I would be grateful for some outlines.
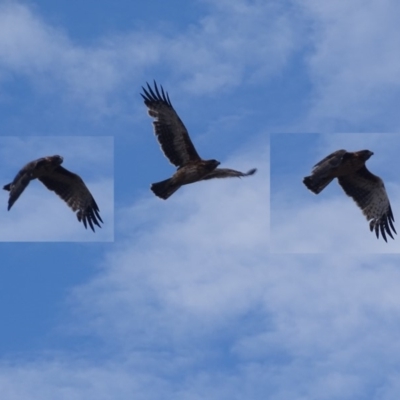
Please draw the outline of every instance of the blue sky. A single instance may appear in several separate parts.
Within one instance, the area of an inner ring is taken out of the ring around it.
[[[61,153],[66,168],[81,175],[98,201],[105,224],[96,234],[84,229],[65,204],[34,181],[10,212],[6,213],[7,195],[4,191],[1,224],[0,388],[6,399],[216,399],[398,399],[399,385],[400,272],[397,254],[374,254],[398,252],[398,240],[377,241],[360,211],[335,182],[317,197],[300,183],[317,161],[335,149],[357,150],[367,148],[376,154],[367,162],[371,171],[384,179],[396,220],[400,218],[396,163],[400,144],[398,107],[400,76],[398,2],[393,0],[283,1],[220,0],[131,2],[7,1],[0,4],[0,95],[2,182],[7,184],[27,161],[44,155]],[[165,202],[155,197],[149,189],[150,184],[169,177],[175,171],[159,150],[140,92],[142,86],[154,79],[161,83],[188,129],[201,157],[218,159],[223,166],[243,170],[258,167],[255,177],[204,182],[182,188]],[[4,239],[8,231],[10,235],[35,235],[29,242]]]

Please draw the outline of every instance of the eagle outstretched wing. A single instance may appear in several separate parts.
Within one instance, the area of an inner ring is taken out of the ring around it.
[[[76,215],[79,221],[82,221],[86,229],[88,224],[94,232],[94,224],[101,228],[99,221],[103,222],[99,214],[99,208],[92,195],[80,176],[69,171],[61,166],[59,166],[52,171],[44,174],[37,178],[48,188],[48,189],[55,192],[60,198],[64,200],[73,211],[78,211]]]
[[[174,109],[172,105],[167,92],[166,93],[161,85],[159,90],[154,80],[154,91],[147,82],[147,89],[142,87],[144,94],[141,94],[148,109],[148,114],[156,120],[153,123],[155,133],[165,155],[174,166],[181,167],[190,162],[201,160],[190,138],[187,130],[183,123]]]
[[[360,208],[367,219],[370,223],[370,230],[375,232],[378,239],[379,237],[379,231],[386,242],[386,233],[393,239],[392,231],[397,234],[393,224],[394,219],[389,200],[384,184],[381,178],[373,174],[364,166],[356,172],[352,174],[338,177],[339,182],[346,194],[352,198]]]
[[[212,172],[205,176],[202,180],[206,180],[216,178],[217,178],[240,177],[238,178],[249,176],[254,174],[257,170],[258,169],[254,168],[245,173],[236,170],[224,168],[217,168],[212,171]]]

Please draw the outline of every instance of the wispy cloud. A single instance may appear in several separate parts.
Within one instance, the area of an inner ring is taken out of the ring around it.
[[[82,290],[79,294],[92,299],[87,302],[91,305],[100,292],[109,299],[102,305],[113,308],[122,301],[125,305],[119,309],[123,312],[143,314],[144,308],[135,309],[138,299],[145,299],[148,293],[152,293],[156,296],[146,307],[162,308],[165,312],[175,314],[177,307],[180,311],[176,317],[188,318],[185,314],[200,313],[208,319],[214,314],[212,320],[215,324],[224,312],[229,312],[233,302],[241,302],[238,288],[242,283],[235,278],[222,290],[221,281],[227,279],[232,268],[246,280],[247,268],[252,268],[251,263],[246,264],[247,257],[254,258],[268,250],[268,160],[254,156],[250,158],[259,169],[257,175],[244,179],[216,180],[183,187],[176,196],[164,202],[152,196],[151,200],[147,199],[130,209],[120,210],[120,219],[119,232],[127,230],[128,238],[112,256],[112,267],[108,270],[107,275]],[[147,329],[145,325],[137,326],[133,319],[120,326],[117,315],[115,329]],[[130,284],[142,283],[134,291],[129,288]],[[240,169],[240,163],[233,160],[228,163]],[[136,230],[131,228],[132,221],[141,228]],[[206,286],[210,296],[202,297]],[[129,311],[125,309],[128,303],[135,307]],[[235,267],[237,260],[243,260],[244,264]],[[111,325],[109,320],[107,332],[111,334]],[[164,290],[154,292],[156,286]],[[92,320],[95,324],[101,321]],[[119,288],[114,292],[116,284]],[[125,303],[128,298],[132,299]]]
[[[234,398],[257,398],[268,389],[269,398],[367,398],[374,392],[384,393],[391,400],[397,384],[391,372],[399,360],[397,333],[400,321],[398,317],[400,301],[397,284],[400,277],[395,258],[390,257],[342,256],[274,256],[259,254],[250,261],[248,256],[241,257],[242,250],[235,245],[234,258],[213,264],[204,262],[205,258],[198,258],[199,263],[179,263],[173,268],[173,252],[153,251],[153,262],[141,263],[126,246],[109,258],[97,280],[79,290],[79,302],[92,310],[82,321],[84,327],[96,327],[96,334],[103,338],[103,350],[112,349],[113,357],[95,364],[87,359],[58,356],[58,361],[45,360],[17,365],[3,364],[1,374],[7,394],[41,394],[44,399],[58,397],[67,391],[69,399],[98,398],[100,390],[104,399],[126,396],[132,389],[138,398],[161,398],[166,395],[184,399],[204,397],[215,399],[230,396]],[[190,255],[192,244],[183,244],[183,252]],[[177,278],[178,268],[183,277]]]
[[[313,46],[308,58],[310,76],[313,83],[312,107],[308,123],[310,127],[332,131],[349,130],[356,131],[397,130],[399,122],[395,104],[399,101],[400,69],[400,58],[397,51],[399,36],[396,16],[400,5],[395,1],[369,1],[368,5],[358,0],[348,2],[340,1],[330,4],[325,4],[312,0],[301,1],[312,28],[311,42]]]
[[[291,26],[291,17],[285,15],[277,4],[249,3],[238,1],[233,4],[207,3],[208,13],[193,25],[189,26],[182,32],[172,34],[140,30],[101,39],[96,44],[86,47],[73,42],[62,29],[50,25],[25,5],[17,3],[8,3],[0,8],[0,71],[4,80],[11,74],[16,73],[26,77],[40,90],[49,91],[58,88],[71,98],[104,112],[110,111],[107,98],[127,83],[143,74],[144,69],[162,64],[168,67],[173,77],[183,77],[187,88],[195,93],[215,92],[221,88],[239,85],[242,81],[275,74],[285,65],[297,42],[296,35]]]
[[[256,81],[266,77],[270,78],[279,72],[286,64],[300,42],[297,30],[301,28],[296,23],[295,14],[285,13],[278,2],[250,2],[237,0],[232,2],[206,2],[209,6],[209,14],[201,19],[197,25],[192,27],[171,42],[171,48],[169,52],[169,60],[172,65],[176,65],[174,73],[185,76],[191,90],[198,93],[213,92],[241,84],[245,81]],[[178,64],[174,64],[174,60],[179,60]]]
[[[367,7],[356,1],[322,5],[314,1],[299,1],[289,5],[274,1],[270,2],[236,0],[232,2],[203,2],[203,13],[191,24],[180,30],[169,31],[158,25],[132,30],[125,33],[105,36],[90,44],[83,45],[72,40],[64,29],[50,24],[30,8],[19,2],[8,2],[0,7],[0,76],[4,83],[13,76],[23,76],[39,93],[52,93],[62,100],[83,105],[98,115],[112,115],[120,111],[122,94],[126,96],[126,88],[137,87],[150,77],[156,76],[198,96],[233,90],[237,87],[269,84],[278,78],[285,82],[302,79],[305,89],[301,94],[304,114],[285,122],[290,130],[358,131],[395,130],[399,125],[397,114],[399,60],[397,56],[397,22],[393,15],[398,6],[393,0],[384,2],[370,1]],[[302,76],[291,70],[294,62],[302,72]]]

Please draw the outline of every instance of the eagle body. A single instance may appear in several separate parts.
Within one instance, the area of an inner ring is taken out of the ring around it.
[[[189,136],[187,129],[172,106],[171,102],[168,95],[161,86],[159,91],[157,84],[154,81],[154,91],[148,83],[146,89],[142,87],[144,94],[141,94],[148,109],[148,115],[156,119],[153,123],[154,131],[162,150],[171,163],[177,167],[177,170],[171,178],[151,185],[151,189],[155,195],[163,199],[166,199],[182,186],[199,181],[216,178],[237,177],[243,177],[252,175],[256,172],[256,168],[245,173],[230,169],[217,168],[220,162],[216,160],[204,160],[200,158]]]
[[[364,150],[357,152],[351,153],[344,150],[338,150],[326,157],[314,166],[312,171],[312,175],[304,178],[304,183],[307,187],[310,190],[316,194],[320,193],[334,178],[341,176],[345,176],[359,170],[365,166],[365,162],[374,154],[368,150]]]
[[[304,178],[303,182],[309,190],[316,194],[320,193],[333,179],[337,178],[339,184],[347,195],[351,197],[362,211],[364,215],[369,222],[370,230],[374,231],[378,239],[380,233],[384,240],[387,242],[386,233],[393,239],[392,231],[396,233],[393,223],[394,218],[384,184],[381,178],[373,174],[366,168],[365,163],[374,153],[368,150],[363,150],[356,152],[348,152],[345,150],[338,150],[324,158],[313,167],[311,175]]]
[[[38,159],[28,163],[19,171],[13,181],[10,184],[4,185],[10,188],[14,188],[19,183],[22,178],[28,179],[29,177],[29,181],[37,178],[43,174],[50,173],[56,168],[62,164],[63,158],[59,156],[52,156]]]
[[[178,169],[171,178],[151,185],[151,189],[155,195],[163,199],[166,199],[182,186],[202,180],[211,172],[216,169],[220,162],[213,160],[200,160],[187,164],[183,167]]]
[[[62,167],[63,157],[56,155],[40,158],[30,162],[23,167],[17,174],[12,182],[4,186],[3,189],[10,192],[8,203],[8,210],[10,210],[22,193],[32,180],[37,179],[46,186],[46,188],[56,193],[60,198],[64,200],[67,204],[76,214],[78,221],[83,223],[86,229],[88,224],[94,232],[94,225],[100,226],[99,221],[103,222],[99,214],[99,209],[92,195],[79,175],[73,173]]]

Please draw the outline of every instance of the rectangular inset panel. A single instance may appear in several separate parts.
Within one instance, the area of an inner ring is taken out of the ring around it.
[[[61,242],[73,242],[114,241],[114,208],[113,137],[45,136],[39,137],[0,137],[0,181],[2,186],[13,182],[20,170],[20,176],[11,187],[12,192],[2,190],[3,205],[0,209],[0,241]],[[48,158],[56,155],[62,156],[62,164],[58,165],[57,158]],[[8,211],[10,192],[15,200]],[[80,207],[83,213],[81,223],[77,220]],[[18,191],[25,185],[24,180],[29,183],[18,197]],[[84,226],[83,220],[87,221],[87,230]],[[93,231],[89,225],[93,225]]]
[[[273,252],[296,253],[319,253],[323,252],[346,253],[397,253],[400,249],[394,229],[390,225],[390,213],[387,201],[388,197],[395,218],[400,215],[399,204],[400,191],[397,183],[398,175],[396,165],[400,148],[400,134],[319,134],[271,134],[271,244]],[[367,170],[383,180],[386,188],[382,188],[379,180],[368,174],[362,174],[358,168],[349,164],[349,172],[342,172],[348,177],[341,180],[353,197],[347,195],[336,177],[316,195],[303,184],[304,177],[312,175],[313,166],[329,155],[341,149],[348,150],[334,156],[318,169],[317,187],[330,173],[333,177],[341,166],[368,153],[354,153],[363,150],[369,150],[374,153],[365,163]],[[379,238],[377,239],[374,225],[378,228]],[[374,232],[369,232],[371,220]],[[394,241],[390,236],[392,232]],[[382,237],[386,236],[387,242]]]

